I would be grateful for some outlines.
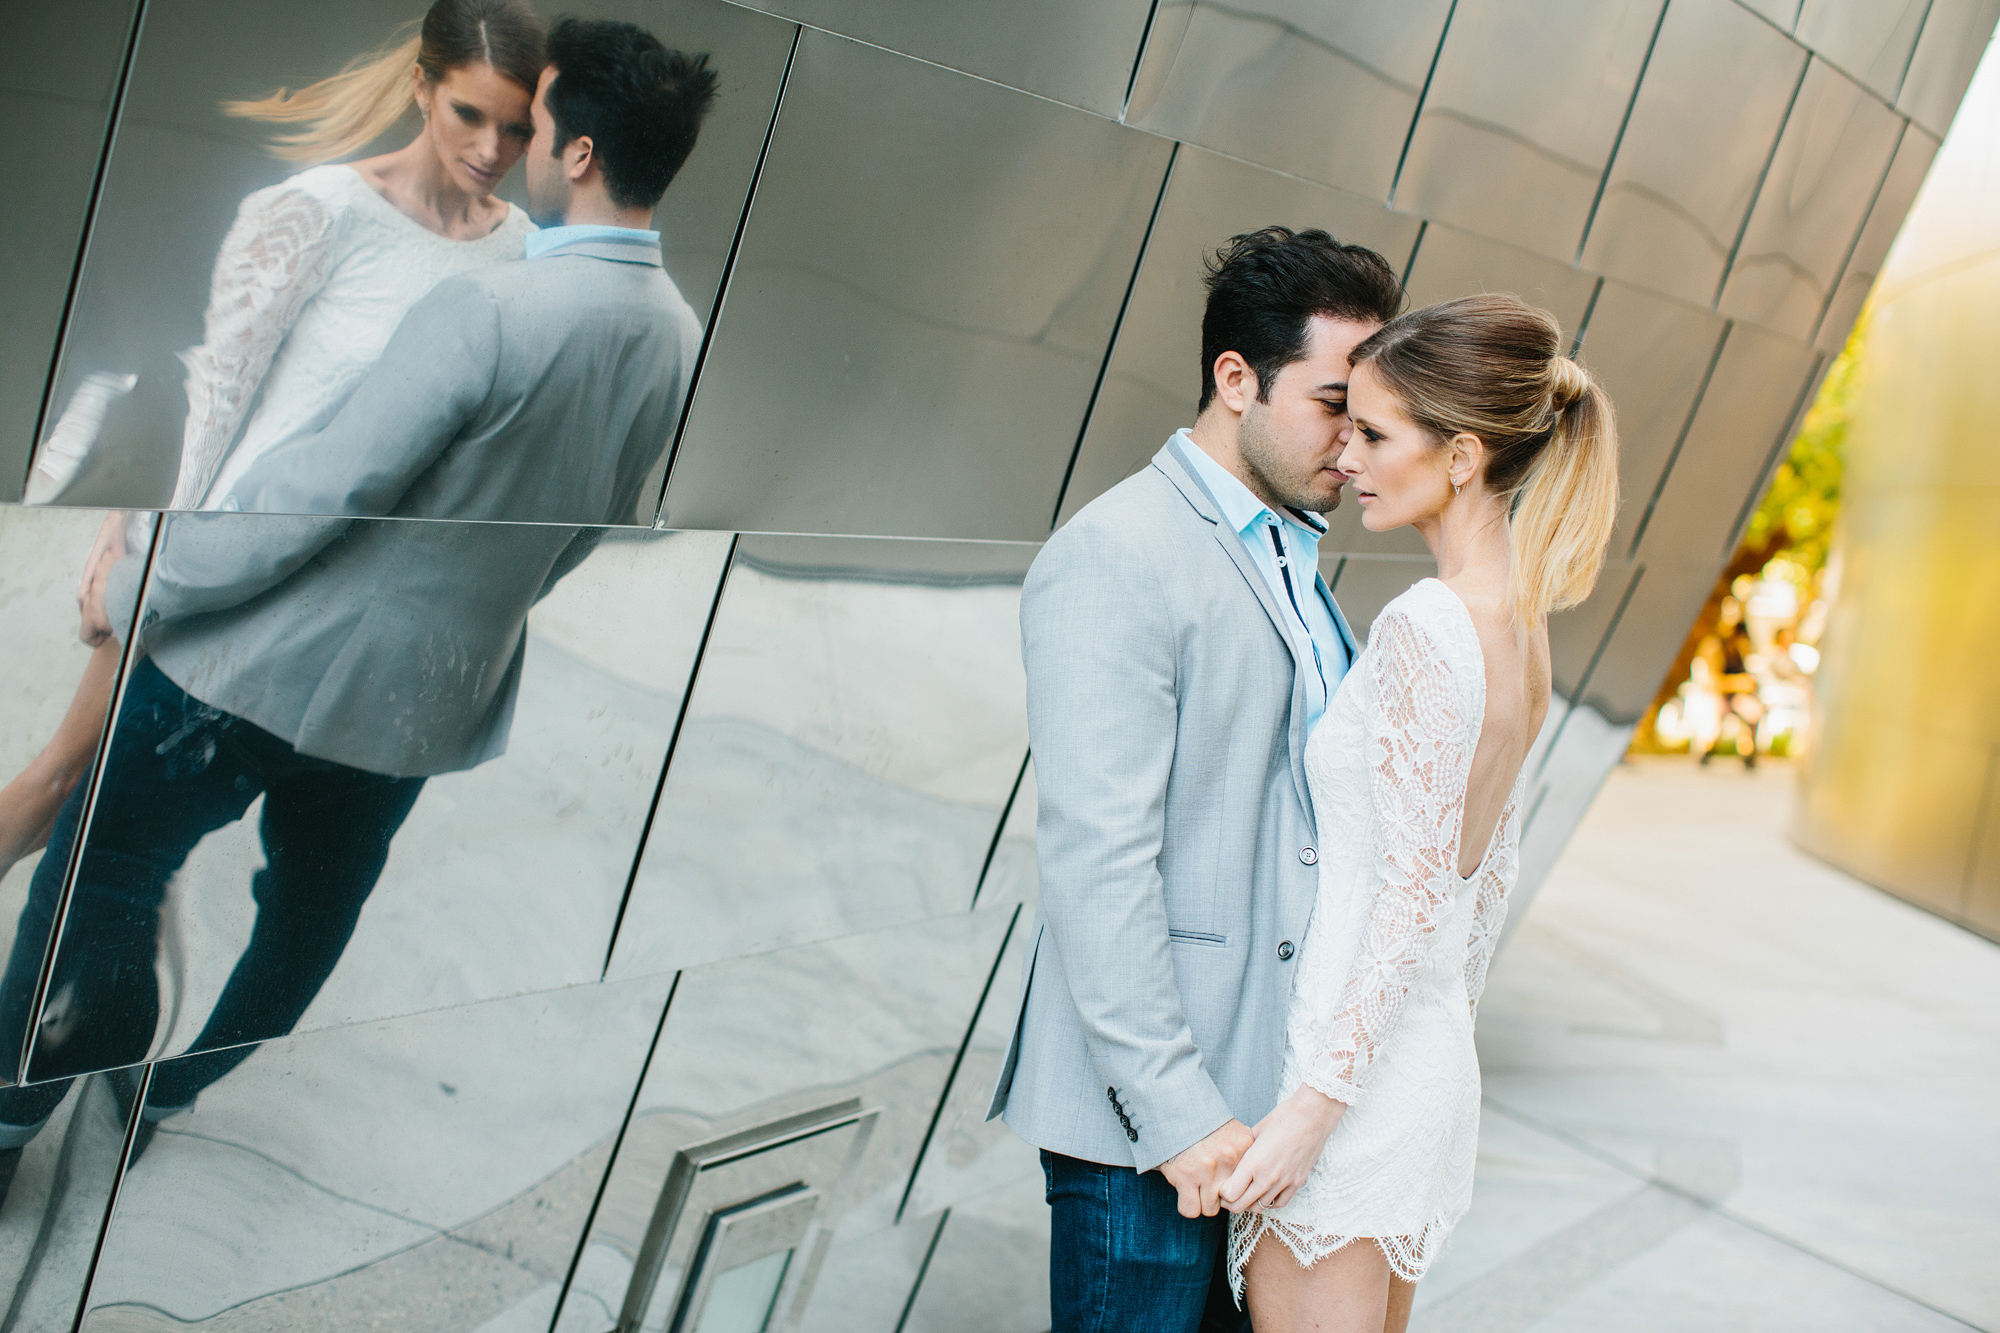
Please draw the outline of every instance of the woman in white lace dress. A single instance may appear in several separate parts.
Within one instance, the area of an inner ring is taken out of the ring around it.
[[[184,354],[189,405],[172,508],[235,508],[228,487],[257,456],[329,423],[380,354],[406,311],[443,278],[521,255],[532,225],[522,211],[492,196],[533,135],[528,109],[543,66],[543,23],[522,0],[435,0],[414,35],[304,89],[223,107],[228,114],[301,127],[278,138],[273,150],[292,161],[322,163],[351,154],[393,128],[414,102],[422,115],[422,128],[405,148],[348,164],[318,165],[245,198],[216,258],[201,345]],[[108,708],[118,652],[106,626],[86,627],[97,648],[58,733],[22,774],[0,791],[0,872],[45,843],[59,807],[93,760]],[[131,524],[115,513],[101,531],[83,572],[86,587],[101,564],[123,556]]]
[[[1416,526],[1440,569],[1388,604],[1307,745],[1306,764],[1321,842],[1321,878],[1289,1005],[1282,1096],[1222,1193],[1234,1213],[1231,1264],[1259,1333],[1296,1329],[1403,1330],[1417,1282],[1471,1202],[1480,1100],[1473,1018],[1516,873],[1524,761],[1546,715],[1551,689],[1546,615],[1586,597],[1601,566],[1616,506],[1616,440],[1611,403],[1587,372],[1565,356],[1557,322],[1513,297],[1489,294],[1419,310],[1395,319],[1355,349],[1348,403],[1355,430],[1338,463],[1372,532]]]

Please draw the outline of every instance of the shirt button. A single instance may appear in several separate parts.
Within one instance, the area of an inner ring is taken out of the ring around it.
[[[1307,865],[1313,865],[1317,863],[1318,855],[1315,848],[1308,846],[1301,849],[1299,856],[1300,861]]]
[[[1295,950],[1293,943],[1288,940],[1279,942],[1276,952],[1280,961],[1288,961],[1294,956]]]

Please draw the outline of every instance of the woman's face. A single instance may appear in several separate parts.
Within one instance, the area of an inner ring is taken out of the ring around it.
[[[1404,415],[1401,405],[1373,371],[1372,363],[1363,362],[1350,371],[1348,402],[1353,432],[1336,465],[1363,511],[1363,525],[1372,532],[1389,531],[1438,513],[1453,494],[1447,470],[1452,453]]]
[[[533,134],[529,111],[532,93],[496,71],[491,65],[481,62],[454,67],[434,84],[424,81],[419,71],[417,96],[427,115],[424,136],[430,143],[450,180],[470,196],[486,198],[523,154]]]

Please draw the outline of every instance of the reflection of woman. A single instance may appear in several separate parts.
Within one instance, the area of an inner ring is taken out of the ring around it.
[[[522,0],[435,0],[416,35],[305,89],[223,106],[232,115],[300,127],[279,137],[274,149],[295,162],[326,162],[353,152],[391,129],[414,101],[424,117],[420,133],[401,150],[346,165],[319,165],[245,198],[216,258],[202,344],[185,355],[189,406],[172,508],[234,508],[228,487],[256,457],[329,422],[378,356],[408,308],[446,276],[521,255],[531,225],[524,214],[491,194],[533,137],[528,108],[543,65],[543,25]],[[0,873],[46,842],[60,804],[91,764],[109,705],[118,649],[104,625],[85,625],[85,636],[97,648],[64,722],[43,752],[0,795]],[[84,575],[124,553],[125,516],[113,515],[103,528]]]
[[[1488,294],[1401,315],[1355,347],[1347,401],[1355,432],[1338,460],[1373,532],[1413,524],[1437,558],[1440,578],[1423,580],[1387,605],[1308,742],[1305,763],[1320,833],[1320,881],[1289,998],[1282,1101],[1261,1124],[1222,1195],[1233,1210],[1232,1265],[1259,1333],[1308,1328],[1402,1331],[1418,1280],[1470,1203],[1481,1099],[1473,1019],[1517,871],[1524,761],[1545,717],[1552,689],[1547,614],[1583,600],[1600,570],[1616,506],[1616,443],[1610,400],[1583,369],[1565,357],[1555,320],[1512,297]]]

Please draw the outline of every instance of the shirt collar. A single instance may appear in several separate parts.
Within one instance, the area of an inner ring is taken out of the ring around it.
[[[658,231],[619,227],[600,224],[578,224],[544,228],[530,234],[524,243],[524,257],[532,260],[559,248],[583,242],[607,243],[647,247],[656,252],[660,245],[661,235]]]
[[[1272,511],[1237,477],[1194,442],[1185,428],[1176,434],[1183,443],[1183,453],[1213,496],[1224,518],[1240,536],[1273,515]],[[1294,528],[1303,540],[1315,544],[1327,529],[1325,523],[1313,515],[1305,515],[1288,510],[1274,515]]]

